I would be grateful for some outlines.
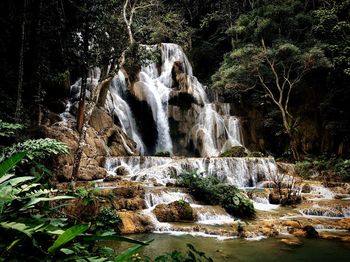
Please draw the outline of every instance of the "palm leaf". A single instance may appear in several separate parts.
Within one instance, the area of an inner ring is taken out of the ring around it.
[[[127,242],[135,244],[144,245],[144,246],[149,244],[148,243],[136,240],[118,235],[106,235],[102,236],[96,235],[93,235],[89,236],[84,236],[81,238],[85,241],[102,241],[113,240]]]
[[[114,261],[117,262],[122,262],[127,261],[128,257],[129,258],[138,251],[144,247],[144,244],[148,244],[147,245],[153,241],[154,240],[145,241],[143,245],[136,245],[126,250],[116,257]]]
[[[8,172],[19,162],[27,155],[27,152],[23,151],[25,152],[20,152],[13,155],[12,156],[1,163],[0,164],[0,177],[4,176]]]
[[[75,225],[66,230],[63,234],[58,237],[51,247],[49,247],[48,252],[51,253],[55,252],[56,250],[72,240],[82,233],[84,233],[87,229],[88,231],[89,225],[87,224],[78,224],[80,225]]]

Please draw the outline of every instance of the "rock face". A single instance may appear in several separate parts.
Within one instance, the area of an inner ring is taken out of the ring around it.
[[[103,168],[106,156],[114,156],[131,155],[131,151],[138,155],[135,142],[130,139],[121,129],[113,123],[113,119],[102,109],[96,107],[93,112],[89,123],[89,127],[86,134],[86,144],[84,147],[78,176],[77,180],[87,181],[104,178],[107,174],[105,169]],[[75,128],[75,122],[70,120],[65,122],[58,122],[50,126],[44,126],[41,131],[43,132],[45,137],[53,138],[66,144],[69,148],[69,154],[56,156],[52,164],[52,169],[55,174],[58,181],[69,181],[73,178],[71,176],[75,151],[77,150],[79,135]]]
[[[156,206],[153,212],[156,216],[159,222],[175,222],[186,221],[190,221],[192,222],[196,220],[196,217],[190,204],[184,201],[176,201],[169,204],[160,204]]]

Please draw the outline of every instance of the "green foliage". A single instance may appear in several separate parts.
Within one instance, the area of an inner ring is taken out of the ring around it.
[[[8,123],[1,120],[0,121],[0,137],[11,137],[15,136],[16,132],[17,132],[23,129],[25,127],[21,124],[17,123],[13,124],[14,123]]]
[[[55,210],[49,206],[41,205],[46,202],[72,199],[73,197],[62,195],[57,195],[57,190],[49,190],[42,187],[35,177],[29,176],[14,177],[14,175],[6,173],[9,171],[25,157],[26,153],[19,153],[11,156],[10,159],[6,160],[0,164],[1,175],[0,182],[0,248],[5,251],[0,253],[0,260],[8,259],[23,260],[40,261],[44,259],[50,261],[58,258],[72,260],[107,261],[102,255],[106,255],[106,249],[101,248],[93,249],[88,242],[99,240],[112,240],[125,241],[137,244],[136,248],[124,252],[117,257],[129,258],[135,252],[148,243],[141,242],[116,235],[91,235],[83,237],[83,233],[87,231],[91,226],[79,224],[66,229],[68,225],[66,220],[61,218],[50,218],[48,215]],[[112,223],[110,220],[116,218],[109,209],[108,211],[102,211],[102,218],[106,218],[107,223]],[[110,258],[115,257],[115,252],[109,253]],[[69,243],[71,247],[67,248],[62,247]],[[46,247],[51,257],[44,250]],[[35,257],[31,256],[35,253]]]
[[[151,17],[145,29],[147,30],[150,38],[150,43],[155,44],[172,42],[170,43],[177,43],[185,49],[189,49],[189,39],[191,36],[191,31],[187,24],[185,19],[183,19],[182,15],[175,11],[171,11],[161,15]]]
[[[220,205],[230,214],[234,216],[246,218],[251,218],[255,216],[255,212],[254,207],[251,201],[246,197],[241,194],[237,188],[231,185],[220,182],[217,178],[213,176],[203,177],[199,176],[194,172],[188,172],[180,175],[178,180],[178,184],[188,188],[190,193],[198,200],[211,205]]]
[[[171,155],[172,154],[168,151],[159,151],[155,153],[155,156],[162,157],[170,157]]]
[[[141,70],[141,66],[146,66],[151,63],[155,61],[159,61],[160,57],[160,53],[158,48],[157,47],[153,48],[149,48],[143,45],[137,44],[139,43],[134,43],[129,46],[126,50],[125,55],[125,61],[123,66],[128,73],[129,78],[132,82],[136,81],[137,77],[137,75],[140,71]]]
[[[297,172],[303,177],[307,179],[311,178],[313,176],[318,176],[324,174],[333,174],[333,178],[330,178],[336,180],[340,179],[341,181],[348,182],[350,181],[350,159],[343,159],[336,157],[322,156],[315,158],[310,158],[306,160],[297,162],[296,167]]]

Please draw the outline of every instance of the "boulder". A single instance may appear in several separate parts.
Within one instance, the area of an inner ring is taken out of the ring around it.
[[[274,191],[270,193],[269,196],[269,203],[272,204],[280,204],[281,202],[281,198],[279,194],[280,193],[278,193],[275,191]]]
[[[192,222],[196,220],[196,216],[190,204],[182,200],[178,201],[176,201],[169,204],[161,204],[157,205],[153,211],[159,222],[175,222],[186,221],[190,221]]]
[[[122,166],[119,166],[116,170],[115,172],[117,176],[125,176],[129,175],[129,171],[126,167]]]
[[[153,230],[153,227],[149,219],[142,215],[134,212],[126,211],[128,212],[118,212],[121,222],[118,226],[119,229],[122,234],[127,234],[144,233],[149,232]]]

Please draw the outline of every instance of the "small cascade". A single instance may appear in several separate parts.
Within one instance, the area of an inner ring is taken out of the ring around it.
[[[280,207],[280,205],[275,204],[271,204],[269,203],[269,199],[266,197],[253,197],[252,202],[253,200],[254,207],[256,210],[265,211],[270,211],[276,209]]]
[[[234,218],[227,213],[224,209],[218,206],[207,206],[195,205],[191,205],[194,209],[197,215],[198,219],[197,223],[207,225],[216,225],[229,224],[234,222]]]
[[[344,214],[340,211],[334,208],[312,208],[308,209],[305,209],[301,210],[301,213],[306,216],[313,216],[322,218],[343,218],[344,216]]]
[[[321,196],[319,197],[308,199],[311,200],[329,200],[334,199],[335,193],[330,190],[327,188],[321,185],[318,186],[314,185],[311,188],[310,194],[313,194]]]
[[[195,203],[195,202],[192,197],[188,194],[180,191],[172,192],[167,191],[169,190],[161,190],[163,191],[153,192],[151,191],[146,193],[145,198],[146,206],[149,208],[153,207],[159,204],[168,204],[175,201],[182,200],[183,200],[189,203]]]

